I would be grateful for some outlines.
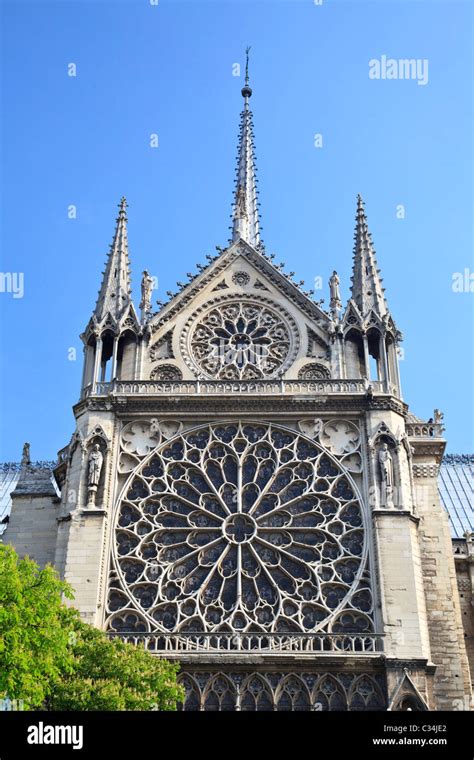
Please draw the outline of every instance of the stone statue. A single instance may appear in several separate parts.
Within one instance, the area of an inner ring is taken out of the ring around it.
[[[442,424],[444,419],[444,414],[438,409],[434,409],[434,423],[437,424]]]
[[[96,442],[89,456],[88,465],[88,506],[95,506],[95,500],[100,478],[103,462],[103,455],[100,450],[100,446]]]
[[[23,446],[21,464],[22,467],[27,467],[31,464],[30,451],[30,444],[26,441]]]
[[[388,444],[384,443],[379,451],[378,456],[379,465],[381,473],[382,480],[388,488],[393,486],[393,464],[392,457],[388,449]]]
[[[330,292],[330,296],[331,304],[341,303],[341,299],[339,286],[340,284],[340,280],[336,271],[334,271],[329,281]]]
[[[237,189],[234,218],[247,218],[246,199],[245,188],[241,184]]]
[[[143,311],[147,312],[151,310],[151,299],[153,288],[154,279],[149,275],[148,270],[144,270],[142,274],[141,289],[141,298],[140,307]]]

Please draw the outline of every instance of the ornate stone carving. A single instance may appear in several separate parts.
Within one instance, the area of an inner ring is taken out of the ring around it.
[[[144,270],[142,274],[141,289],[141,301],[139,307],[145,312],[151,312],[151,296],[152,296],[154,280],[149,274],[147,270]]]
[[[243,271],[238,271],[233,273],[232,278],[232,282],[236,285],[241,286],[239,287],[244,287],[249,284],[250,280],[250,276],[247,272]]]
[[[160,359],[171,359],[175,358],[172,346],[172,330],[170,330],[150,347],[150,357],[153,362]]]
[[[256,379],[280,376],[289,364],[297,348],[298,334],[296,326],[292,318],[276,305],[262,298],[258,303],[250,300],[238,301],[227,299],[222,302],[216,301],[214,306],[202,308],[190,318],[183,332],[183,354],[193,370],[201,376],[211,379]]]
[[[356,451],[360,444],[360,434],[358,428],[352,423],[345,420],[336,420],[326,422],[320,435],[320,443],[334,455],[339,456],[352,453]]]
[[[393,508],[393,495],[394,479],[393,460],[387,443],[382,443],[382,444],[377,453],[377,461],[381,487],[380,490],[380,507]]]
[[[425,477],[437,478],[439,471],[439,466],[436,464],[429,464],[425,463],[421,464],[415,463],[412,465],[413,473],[414,477],[423,478],[421,477],[427,478]]]
[[[119,461],[119,466],[122,472],[128,472],[139,463],[139,458],[145,456],[151,451],[159,445],[162,440],[166,440],[180,432],[183,426],[182,422],[170,419],[164,419],[160,420],[153,418],[149,420],[138,420],[128,423],[123,429],[121,435],[121,448],[123,453]]]
[[[238,703],[240,711],[332,711],[363,710],[380,711],[386,709],[386,689],[384,676],[357,672],[310,672],[277,672],[273,671],[242,672],[241,668],[238,672],[219,673],[202,671],[180,673],[178,680],[185,690],[184,711],[221,711],[236,710]]]
[[[352,473],[362,473],[362,459],[360,453],[355,452],[345,456],[341,458],[341,464],[348,469]]]
[[[338,275],[336,271],[334,271],[329,280],[330,296],[330,307],[332,315],[337,317],[342,305],[340,291],[340,280]]]
[[[123,450],[129,454],[134,454],[140,457],[143,457],[156,447],[160,441],[160,433],[156,426],[153,422],[145,421],[135,421],[126,425],[121,434],[121,445]]]
[[[327,379],[331,377],[329,369],[325,366],[321,364],[315,363],[310,363],[305,365],[299,370],[298,375],[298,379],[306,380]]]
[[[87,481],[88,499],[88,507],[94,507],[104,459],[103,455],[100,449],[100,446],[97,442],[93,447],[88,459]]]
[[[378,461],[380,470],[381,478],[385,483],[387,487],[393,487],[393,462],[392,457],[388,448],[388,444],[384,443],[379,450],[378,455]]]
[[[162,420],[157,424],[163,438],[166,439],[170,438],[180,432],[183,426],[182,422],[173,420]]]
[[[114,556],[121,583],[111,588],[109,628],[113,630],[183,631],[274,631],[360,633],[373,631],[372,602],[366,558],[365,517],[357,488],[341,465],[322,447],[298,433],[275,425],[244,423],[207,425],[181,434],[164,443],[137,467],[123,488],[117,515]]]
[[[318,438],[323,426],[323,421],[317,417],[313,419],[305,419],[298,421],[298,427],[301,432],[310,438],[314,439]]]
[[[329,359],[329,345],[313,330],[307,326],[307,334],[308,346],[306,354],[308,358],[325,359]]]
[[[26,442],[23,446],[21,463],[21,467],[27,467],[31,465],[30,444],[31,443]]]
[[[182,379],[182,372],[177,366],[169,364],[163,364],[153,369],[151,373],[150,378],[153,380],[169,381],[170,380],[177,381]]]

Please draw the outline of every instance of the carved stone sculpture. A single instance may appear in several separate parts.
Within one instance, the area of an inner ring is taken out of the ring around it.
[[[330,294],[331,305],[338,303],[339,305],[341,302],[340,289],[339,287],[340,283],[340,279],[336,271],[333,271],[333,273],[329,280]]]
[[[26,467],[30,465],[31,464],[30,451],[30,445],[27,441],[23,446],[21,464],[22,467]]]
[[[144,270],[142,274],[141,289],[141,297],[140,308],[145,312],[151,311],[151,299],[153,288],[153,278],[149,274],[147,270]]]
[[[95,501],[103,464],[103,456],[99,444],[95,444],[89,456],[88,465],[88,506],[95,506]]]
[[[381,481],[381,506],[389,508],[393,506],[392,498],[393,480],[393,461],[387,443],[383,443],[378,453],[378,459]]]

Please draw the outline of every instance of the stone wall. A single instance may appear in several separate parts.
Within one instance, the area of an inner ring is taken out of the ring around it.
[[[474,569],[474,553],[472,541],[458,540],[454,542],[454,555],[458,590],[459,592],[461,615],[464,632],[464,637],[471,675],[471,681],[474,681],[474,596],[473,591]]]
[[[49,496],[38,496],[18,495],[12,494],[12,511],[7,531],[3,538],[4,542],[13,545],[20,556],[28,555],[42,566],[48,563],[54,563],[57,533],[57,517],[59,506],[59,499],[54,499]]]
[[[416,487],[418,513],[420,517],[420,546],[432,660],[436,667],[433,686],[435,709],[442,710],[462,710],[469,709],[470,701],[470,675],[464,640],[464,634],[448,518],[440,502],[436,475],[417,478]]]

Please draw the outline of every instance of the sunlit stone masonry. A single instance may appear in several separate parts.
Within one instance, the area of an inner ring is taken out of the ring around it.
[[[260,231],[249,80],[243,87],[231,240],[162,302],[152,306],[153,277],[143,272],[139,312],[132,303],[127,230],[127,204],[123,197],[95,309],[83,333],[84,363],[81,397],[73,409],[77,424],[69,444],[61,450],[52,475],[31,464],[27,446],[12,497],[12,514],[4,538],[42,562],[52,562],[75,589],[75,604],[87,622],[182,665],[180,678],[187,691],[183,710],[469,710],[471,687],[466,641],[473,628],[460,604],[448,517],[438,495],[438,474],[445,446],[441,412],[426,422],[413,415],[402,397],[398,358],[401,336],[388,307],[361,196],[357,200],[350,301],[343,307],[337,271],[330,277],[328,309],[267,254]],[[459,536],[465,589],[472,591],[472,540]]]

